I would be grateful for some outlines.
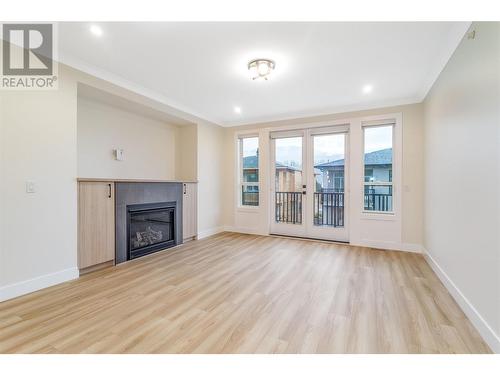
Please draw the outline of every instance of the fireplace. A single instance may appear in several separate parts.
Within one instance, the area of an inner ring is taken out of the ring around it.
[[[127,241],[128,245],[127,260],[136,258],[161,250],[168,248],[176,244],[176,230],[175,226],[176,216],[176,202],[163,202],[159,203],[139,204],[127,205]]]
[[[173,247],[182,244],[183,183],[175,182],[115,182],[115,239],[116,253],[115,260],[117,264],[160,250]]]

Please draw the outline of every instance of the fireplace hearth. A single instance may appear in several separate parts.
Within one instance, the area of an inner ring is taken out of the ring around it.
[[[168,248],[176,244],[176,232],[175,228],[176,208],[176,202],[159,202],[161,203],[127,205],[127,241],[128,245],[127,260],[134,259],[161,250]]]

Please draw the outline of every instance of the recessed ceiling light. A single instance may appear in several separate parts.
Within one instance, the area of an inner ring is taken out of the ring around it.
[[[100,27],[96,25],[91,25],[90,30],[93,35],[97,36],[101,36],[103,32],[101,28],[102,27]]]
[[[238,114],[241,114],[241,108],[237,106],[234,107],[234,112]]]
[[[372,92],[373,90],[373,86],[371,85],[367,85],[363,86],[363,90],[362,88],[364,94],[368,94]]]
[[[268,80],[268,77],[275,68],[275,61],[268,59],[254,59],[248,63],[248,69],[251,75],[252,80]]]

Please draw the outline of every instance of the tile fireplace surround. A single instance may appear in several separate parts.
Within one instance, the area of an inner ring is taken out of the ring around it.
[[[182,196],[182,183],[176,182],[115,182],[115,224],[116,228],[115,232],[116,246],[116,264],[127,261],[128,246],[127,239],[127,206],[142,204],[151,204],[165,202],[176,202],[175,219],[175,244],[178,245],[182,243]]]

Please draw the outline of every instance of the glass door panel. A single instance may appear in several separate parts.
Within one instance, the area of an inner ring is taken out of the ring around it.
[[[303,164],[302,159],[303,151],[302,147],[303,137],[292,137],[288,138],[279,138],[275,140],[275,223],[302,224],[303,188]]]
[[[348,241],[347,218],[349,168],[348,139],[348,133],[337,131],[335,127],[327,129],[322,129],[320,133],[315,133],[313,128],[307,132],[307,176],[308,184],[312,187],[308,192],[306,207],[306,215],[307,219],[305,231],[306,237],[339,241]]]
[[[314,192],[313,207],[313,225],[317,226],[344,227],[344,193],[345,171],[345,134],[327,134],[325,135],[313,135]]]

